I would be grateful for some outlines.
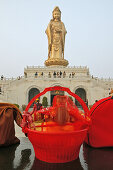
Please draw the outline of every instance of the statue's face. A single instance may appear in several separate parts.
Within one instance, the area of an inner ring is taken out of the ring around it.
[[[61,15],[59,11],[54,11],[53,16],[54,20],[60,20]]]

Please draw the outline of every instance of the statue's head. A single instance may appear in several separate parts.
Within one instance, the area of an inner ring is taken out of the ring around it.
[[[55,7],[52,13],[53,15],[53,20],[55,20],[60,21],[61,19],[61,12],[59,8],[60,7]]]

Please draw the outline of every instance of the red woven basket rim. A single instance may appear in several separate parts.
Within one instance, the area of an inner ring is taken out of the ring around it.
[[[26,128],[26,130],[30,131],[28,132],[33,132],[41,134],[53,134],[54,135],[59,134],[63,135],[64,134],[72,134],[81,132],[86,131],[89,129],[87,128],[81,130],[73,131],[61,131],[55,132],[41,131],[37,131],[32,129]]]

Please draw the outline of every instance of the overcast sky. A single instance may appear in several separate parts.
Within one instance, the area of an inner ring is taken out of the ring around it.
[[[90,69],[90,74],[100,78],[109,78],[109,77],[113,78],[113,0],[0,0],[0,75],[4,75],[6,77],[15,77],[24,75],[24,69],[27,65],[30,66],[43,66],[48,54],[48,41],[46,36],[45,31],[49,22],[52,17],[52,12],[55,6],[59,6],[62,13],[61,20],[65,25],[67,32],[65,44],[65,57],[69,62],[69,66],[86,66]]]

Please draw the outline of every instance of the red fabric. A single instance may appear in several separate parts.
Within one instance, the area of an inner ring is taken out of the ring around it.
[[[42,109],[38,111],[40,113],[49,115],[50,113],[50,117],[55,121],[61,125],[62,123],[62,125],[66,123],[67,122],[71,122],[69,121],[73,122],[73,121],[75,122],[80,121],[82,126],[84,125],[89,126],[90,122],[91,124],[90,118],[81,111],[79,111],[79,110],[72,100],[68,96],[64,95],[66,96],[55,95],[57,96],[54,96],[53,102],[53,106],[51,107]]]
[[[108,147],[113,146],[113,99],[111,97],[107,97],[107,98],[102,99],[95,103],[91,109],[90,111],[90,115],[92,120],[92,123],[89,129],[86,141],[90,146],[95,147]]]
[[[79,111],[79,110],[72,100],[68,97],[70,96],[65,96],[67,95],[63,96],[58,95],[54,97],[53,102],[53,106],[54,108],[56,113],[55,114],[56,123],[57,121],[59,124],[63,124],[67,121],[71,121],[69,120],[70,118],[71,115],[73,117],[75,122],[80,121],[83,123],[81,124],[89,124],[90,120],[88,118],[84,113]]]

